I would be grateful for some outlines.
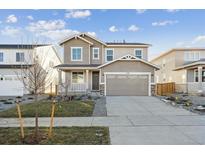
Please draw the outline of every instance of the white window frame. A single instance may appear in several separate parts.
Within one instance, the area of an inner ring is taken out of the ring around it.
[[[16,52],[16,62],[25,62],[25,53],[23,52]],[[23,59],[22,59],[21,55],[19,61],[17,61],[17,54],[21,54],[20,55],[22,54],[23,55]]]
[[[99,48],[94,48],[92,50],[93,55],[92,53],[93,57],[94,60],[99,60],[99,52]],[[96,58],[95,58],[94,54],[95,55],[94,51],[96,50],[97,49],[97,51],[98,57]]]
[[[71,61],[82,61],[83,59],[83,48],[82,47],[71,47]],[[81,50],[81,59],[76,59],[78,60],[73,59],[73,49],[79,49],[80,48]]]
[[[2,61],[0,61],[0,62],[4,62],[4,53],[5,52],[0,52],[0,55],[2,53]]]
[[[71,84],[85,84],[85,73],[82,71],[75,71],[71,72]],[[73,83],[73,73],[83,73],[83,83]]]
[[[138,57],[136,55],[136,50],[140,50],[141,52],[141,58],[139,59],[143,59],[143,49],[141,48],[135,48],[134,51],[134,55],[137,59]]]
[[[113,58],[112,62],[114,59],[114,49],[112,48],[108,48],[106,49],[105,50],[105,62],[111,62],[111,61],[107,61],[107,52],[108,50],[112,50],[113,52],[113,56],[112,54]]]
[[[185,51],[184,54],[184,61],[195,61],[200,60],[200,56],[201,57],[199,50],[198,52],[196,51]],[[196,56],[198,53],[199,57],[197,59]],[[192,53],[194,57],[192,59],[191,55]]]

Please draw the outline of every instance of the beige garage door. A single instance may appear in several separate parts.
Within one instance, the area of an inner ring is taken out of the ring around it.
[[[115,75],[107,74],[106,77],[106,95],[109,96],[148,96],[149,94],[149,87],[148,89],[149,81],[149,76],[147,75],[119,75],[121,74]]]

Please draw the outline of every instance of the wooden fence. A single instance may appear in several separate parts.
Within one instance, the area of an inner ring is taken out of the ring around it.
[[[156,95],[164,96],[167,95],[171,94],[175,92],[175,83],[174,82],[171,82],[167,83],[162,83],[156,84]]]

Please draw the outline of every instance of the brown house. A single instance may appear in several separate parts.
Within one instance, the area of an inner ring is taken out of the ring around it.
[[[125,42],[121,43],[106,43],[90,35],[85,33],[81,33],[68,38],[59,43],[64,49],[64,63],[60,65],[56,66],[59,71],[59,75],[61,78],[60,85],[67,85],[66,90],[73,92],[103,91],[105,95],[120,95],[124,96],[129,95],[133,96],[138,95],[144,95],[151,96],[151,87],[154,83],[154,71],[159,68],[156,65],[152,64],[147,61],[148,57],[148,50],[149,44],[139,43],[129,43]],[[62,76],[64,76],[64,81],[62,81]]]

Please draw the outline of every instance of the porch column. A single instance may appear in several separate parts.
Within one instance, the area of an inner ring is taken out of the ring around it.
[[[61,85],[62,83],[62,71],[60,70],[58,70],[58,84]]]
[[[62,86],[61,88],[62,82],[62,71],[60,70],[58,70],[58,83],[57,88],[58,86],[57,90],[57,94],[60,94],[62,91]]]
[[[202,66],[198,66],[198,92],[201,93],[202,91]]]
[[[86,90],[90,89],[89,88],[89,70],[86,70]]]

